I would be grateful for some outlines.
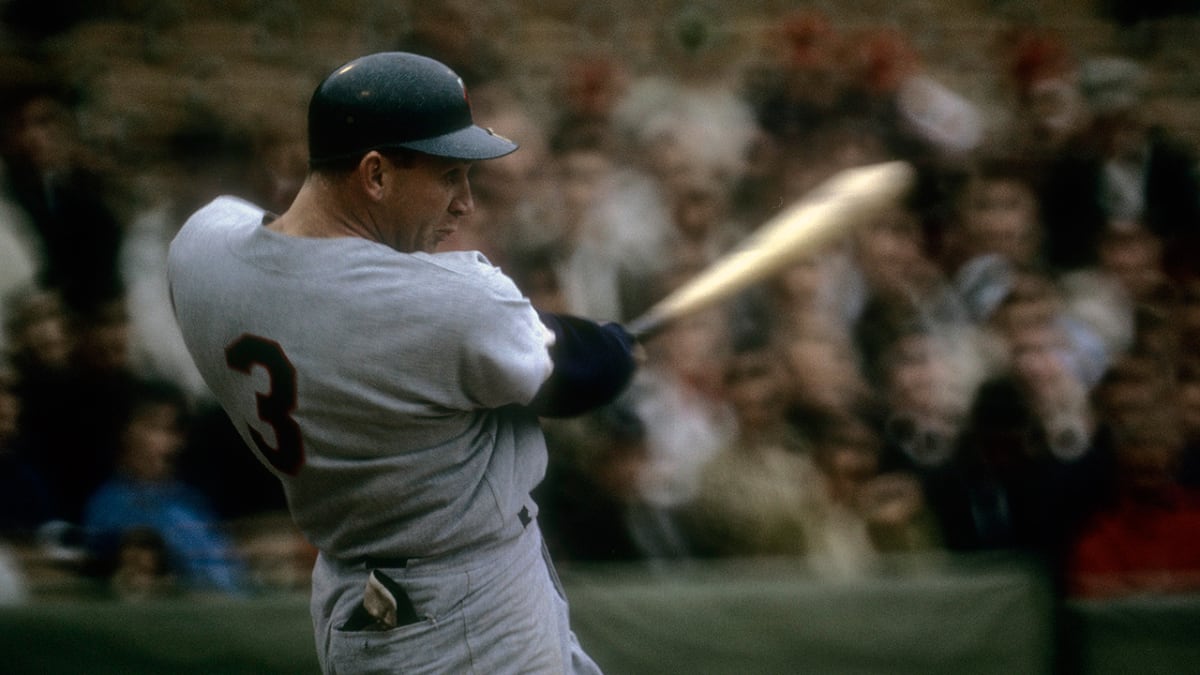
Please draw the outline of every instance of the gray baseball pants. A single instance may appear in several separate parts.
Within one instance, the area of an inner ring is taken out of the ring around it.
[[[374,566],[372,561],[340,562],[321,553],[314,567],[311,607],[319,660],[325,675],[354,675],[408,673],[493,675],[508,673],[599,674],[599,668],[582,649],[569,625],[567,601],[534,519],[516,539],[485,549],[438,559],[415,559],[388,567]],[[347,621],[362,602],[366,580],[373,567],[385,573],[406,593],[421,620],[386,630],[345,630]]]

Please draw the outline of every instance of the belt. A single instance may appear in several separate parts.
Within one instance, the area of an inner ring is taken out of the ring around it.
[[[364,567],[368,569],[397,569],[406,568],[414,558],[408,557],[378,556],[362,556],[345,561],[351,565]],[[532,518],[527,507],[522,507],[521,511],[517,515],[524,529],[532,522]]]

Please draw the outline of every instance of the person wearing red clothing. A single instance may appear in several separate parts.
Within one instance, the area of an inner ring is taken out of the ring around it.
[[[1137,422],[1114,429],[1113,438],[1116,461],[1115,499],[1109,507],[1099,510],[1080,534],[1073,547],[1068,573],[1069,591],[1076,597],[1111,597],[1134,594],[1192,592],[1200,590],[1200,492],[1185,487],[1177,481],[1177,469],[1183,445],[1182,435],[1166,410],[1146,411]]]

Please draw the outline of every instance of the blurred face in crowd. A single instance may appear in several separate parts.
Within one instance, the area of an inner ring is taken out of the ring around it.
[[[170,403],[156,403],[144,406],[135,412],[122,434],[122,469],[139,481],[148,482],[160,482],[170,479],[174,474],[174,462],[184,443],[184,437],[180,422],[180,410]]]
[[[612,169],[612,160],[606,153],[597,149],[578,149],[567,152],[560,157],[558,162],[559,184],[564,203],[565,211],[564,226],[568,230],[564,233],[570,241],[577,237],[577,230],[588,213],[599,200]]]
[[[1037,389],[1069,376],[1067,369],[1066,353],[1069,347],[1065,335],[1056,325],[1050,322],[1028,323],[1012,334],[1010,341],[1013,369],[1020,379]]]
[[[1037,274],[1018,274],[1007,295],[992,317],[993,324],[1010,341],[1013,335],[1030,327],[1038,327],[1054,322],[1061,308],[1060,298],[1057,290],[1049,280]]]
[[[552,166],[547,145],[541,130],[533,121],[528,113],[515,104],[501,102],[487,114],[488,126],[505,130],[505,134],[520,144],[520,151],[479,163],[476,168],[474,180],[478,194],[487,196],[483,200],[496,212],[506,214],[528,197],[539,184],[538,180],[552,175],[546,168]]]
[[[1101,268],[1110,274],[1135,298],[1148,298],[1159,288],[1164,278],[1161,265],[1162,252],[1160,240],[1151,233],[1141,230],[1126,232],[1113,231],[1105,234],[1099,246],[1099,255]]]
[[[877,449],[877,440],[870,430],[859,422],[847,421],[830,438],[823,440],[817,451],[817,465],[825,475],[830,497],[834,502],[855,508],[859,506],[866,487],[878,474],[879,464]]]
[[[919,225],[914,218],[906,215],[878,223],[863,231],[859,238],[856,252],[857,260],[873,289],[883,295],[906,295],[909,290],[922,288],[924,277],[932,272],[932,265],[925,254]]]
[[[95,371],[108,372],[116,372],[129,365],[130,343],[130,319],[123,309],[114,309],[111,313],[105,316],[78,322],[76,332],[77,336],[75,354],[77,363]]]
[[[996,253],[1016,263],[1029,263],[1036,256],[1039,243],[1038,238],[1037,204],[1033,191],[1026,183],[1011,178],[981,178],[968,192],[964,212],[964,224],[968,247],[976,254]]]
[[[673,200],[672,204],[673,222],[677,231],[687,239],[703,239],[718,229],[726,215],[727,202],[720,182],[714,178],[707,176],[687,175],[680,178],[672,184]]]
[[[1129,353],[1115,362],[1097,390],[1097,399],[1105,419],[1118,424],[1133,423],[1145,415],[1147,411],[1152,411],[1168,402],[1168,390],[1166,376],[1162,367],[1153,357]]]
[[[41,367],[52,369],[64,368],[69,364],[74,348],[74,340],[67,318],[57,297],[50,294],[39,294],[24,301],[28,305],[22,312],[21,322],[11,328],[10,348],[24,359]]]
[[[937,388],[945,383],[944,367],[937,357],[934,337],[921,333],[911,333],[901,337],[889,351],[887,373],[887,397],[891,408],[919,414],[931,414],[938,408]]]
[[[786,307],[797,307],[801,308],[810,306],[820,293],[824,281],[824,274],[819,260],[814,257],[805,257],[785,269],[772,282],[772,288],[781,302]]]
[[[1118,161],[1140,162],[1144,157],[1148,125],[1134,107],[1119,109],[1096,116],[1092,123],[1092,130],[1107,158]]]
[[[722,393],[724,381],[725,363],[728,354],[726,325],[722,314],[718,310],[697,313],[676,322],[663,333],[655,342],[664,366],[680,379],[696,391],[715,396]]]
[[[35,98],[23,105],[10,121],[12,127],[8,132],[6,152],[22,158],[38,171],[47,172],[66,167],[70,163],[73,144],[70,113],[64,105],[49,96]]]
[[[1175,475],[1180,457],[1181,445],[1171,432],[1171,426],[1168,422],[1164,428],[1140,430],[1129,437],[1118,440],[1116,452],[1119,478],[1126,494],[1135,498],[1151,498],[1161,494],[1175,484]]]
[[[791,385],[788,392],[791,400],[802,407],[826,411],[846,411],[854,404],[865,389],[853,352],[847,343],[827,330],[800,330],[787,341],[784,354],[788,380]]]
[[[1040,137],[1052,144],[1064,139],[1079,129],[1084,118],[1084,108],[1081,95],[1075,83],[1063,78],[1046,78],[1030,86],[1028,105],[1028,112]]]
[[[862,491],[877,472],[877,458],[872,452],[849,446],[831,451],[830,463],[828,473],[831,496],[835,502],[853,506],[857,506]]]
[[[726,395],[734,410],[743,433],[767,430],[783,419],[785,408],[781,375],[778,360],[770,349],[763,348],[737,354],[731,357],[726,378]]]

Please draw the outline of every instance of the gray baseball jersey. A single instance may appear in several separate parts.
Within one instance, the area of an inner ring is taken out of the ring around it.
[[[251,448],[281,478],[295,522],[317,548],[335,558],[440,556],[517,537],[537,509],[528,494],[544,475],[547,454],[536,417],[524,408],[553,370],[546,343],[553,338],[512,282],[476,252],[402,254],[364,238],[310,239],[285,236],[264,227],[264,211],[241,200],[223,196],[192,215],[171,245],[168,267],[174,305],[187,346],[206,381]]]

